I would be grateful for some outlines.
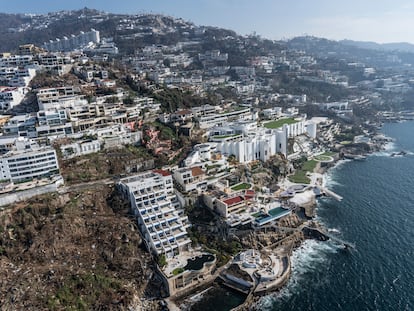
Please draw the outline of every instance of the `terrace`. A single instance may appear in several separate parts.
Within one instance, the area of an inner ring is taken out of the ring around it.
[[[255,222],[260,226],[268,223],[274,220],[276,220],[285,216],[291,213],[291,211],[287,209],[285,209],[281,207],[277,207],[268,211],[268,213],[260,212],[257,213],[253,215],[255,218]]]
[[[263,124],[264,127],[270,129],[276,129],[280,128],[285,124],[289,125],[292,124],[299,122],[293,118],[283,118],[285,119],[281,119],[268,122]]]
[[[183,252],[169,259],[167,266],[165,266],[163,270],[167,277],[175,276],[182,273],[186,271],[199,271],[203,269],[205,265],[210,265],[214,263],[216,259],[214,255],[207,253],[203,253],[199,251],[191,251],[187,252]]]

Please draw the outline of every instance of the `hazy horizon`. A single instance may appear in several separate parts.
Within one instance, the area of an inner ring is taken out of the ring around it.
[[[350,40],[383,43],[400,43],[405,42],[414,44],[414,33],[407,30],[414,28],[414,3],[406,0],[397,0],[392,3],[383,0],[375,1],[362,1],[350,0],[345,3],[340,3],[327,0],[317,0],[313,1],[299,0],[289,2],[278,0],[261,0],[254,2],[246,0],[197,0],[177,0],[173,1],[161,0],[140,3],[130,0],[118,2],[106,0],[73,0],[69,2],[62,2],[47,0],[32,2],[24,0],[15,0],[4,3],[0,11],[4,13],[25,13],[42,14],[64,10],[77,10],[86,7],[112,13],[134,14],[145,13],[158,13],[182,18],[193,22],[198,25],[214,26],[231,29],[243,35],[256,33],[266,38],[280,40],[306,35],[336,40],[346,39]]]

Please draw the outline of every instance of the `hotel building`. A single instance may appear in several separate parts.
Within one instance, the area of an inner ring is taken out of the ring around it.
[[[137,219],[139,229],[146,243],[149,250],[158,256],[163,254],[168,257],[172,257],[179,254],[180,252],[188,250],[191,240],[188,238],[186,229],[190,226],[187,216],[184,215],[184,211],[180,202],[174,191],[172,175],[168,172],[161,170],[155,170],[128,177],[120,180],[118,184],[119,188],[125,197],[129,199],[133,211]]]
[[[13,143],[9,143],[11,138],[5,138],[5,144],[0,148],[7,153],[4,153],[0,158],[0,180],[9,180],[12,182],[21,182],[38,178],[49,177],[56,174],[59,174],[59,167],[56,153],[54,149],[50,147],[39,147],[34,141],[21,137],[17,137]],[[2,144],[2,140],[0,140],[0,145]],[[8,150],[10,148],[13,150]]]

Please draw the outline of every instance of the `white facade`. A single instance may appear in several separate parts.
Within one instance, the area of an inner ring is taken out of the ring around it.
[[[61,39],[57,38],[56,40],[52,41],[52,40],[44,44],[45,48],[50,51],[69,51],[86,46],[91,42],[94,43],[100,43],[100,33],[94,29],[90,29],[92,31],[86,32],[81,31],[79,35],[72,35],[69,37],[64,37]]]
[[[174,192],[172,176],[167,171],[156,170],[143,173],[133,176],[121,179],[118,185],[123,194],[129,199],[132,209],[137,218],[139,229],[147,244],[150,250],[158,255],[164,254],[169,258],[187,249],[191,241],[188,237],[186,229],[189,225],[188,219],[180,205],[177,196]]]
[[[68,108],[76,105],[83,104],[87,104],[87,100],[83,96],[79,95],[77,90],[73,87],[69,86],[70,87],[51,88],[47,88],[38,90],[37,94],[37,98],[39,110],[56,110]]]
[[[32,64],[33,64],[33,56],[31,55],[10,55],[6,57],[0,57],[0,67],[4,67],[21,66],[26,66]]]
[[[282,116],[282,108],[280,107],[271,107],[273,108],[263,109],[262,111],[263,115],[268,119],[276,119]]]
[[[13,182],[17,182],[29,180],[35,178],[47,177],[59,173],[59,169],[57,157],[55,150],[53,148],[49,147],[40,148],[30,140],[19,138],[15,140],[14,150],[8,152],[1,156],[0,160],[1,164],[0,179],[5,180],[9,180]]]
[[[9,110],[16,106],[20,104],[24,97],[24,93],[23,88],[11,87],[0,87],[0,109],[3,110]]]
[[[203,178],[205,178],[205,173],[198,167],[194,167],[190,168],[184,167],[186,168],[180,168],[174,171],[173,176],[177,183],[181,186],[183,190],[187,192],[195,190],[202,191],[207,189],[207,181]]]
[[[36,116],[30,114],[25,115],[17,115],[10,118],[4,125],[2,130],[5,135],[22,136],[32,138],[36,138],[36,124],[37,120]]]
[[[86,141],[82,141],[70,144],[60,146],[63,156],[66,158],[70,158],[74,157],[93,153],[98,152],[101,150],[101,144],[99,140],[90,140]]]
[[[226,156],[234,155],[238,162],[245,163],[257,160],[266,161],[272,156],[280,152],[286,156],[287,154],[287,143],[288,133],[286,129],[281,130],[272,130],[264,131],[254,137],[245,137],[236,141],[217,143],[217,150]]]
[[[286,124],[282,126],[283,130],[285,130],[286,129],[288,137],[291,138],[304,134],[306,131],[305,121],[298,121],[298,122],[291,124]]]
[[[308,134],[311,138],[315,139],[317,135],[317,124],[315,122],[311,121],[307,121],[306,124],[306,130]]]
[[[214,126],[220,125],[227,121],[238,120],[251,120],[252,118],[252,113],[250,112],[250,108],[246,108],[246,109],[235,110],[230,112],[219,114],[210,114],[199,116],[198,119],[200,128],[204,129],[213,127]]]
[[[212,156],[216,151],[217,153],[216,143],[207,143],[203,144],[199,144],[194,146],[192,151],[184,161],[185,166],[191,166],[197,163],[201,163],[203,161],[207,161],[211,160]]]
[[[4,67],[0,66],[0,84],[12,87],[28,87],[29,83],[33,78],[36,74],[36,69],[31,67],[20,68],[16,66],[14,67]]]

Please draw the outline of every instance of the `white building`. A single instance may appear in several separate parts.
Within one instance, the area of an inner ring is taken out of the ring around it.
[[[0,85],[0,109],[5,111],[11,109],[16,106],[20,104],[24,97],[24,90],[23,88],[11,87],[1,87]]]
[[[222,154],[227,156],[234,155],[238,162],[245,163],[257,160],[266,161],[272,156],[280,152],[286,156],[287,154],[287,148],[288,132],[286,127],[281,130],[262,130],[254,136],[240,138],[235,141],[224,141],[220,143],[217,143],[217,150],[221,152]]]
[[[87,100],[83,96],[79,94],[80,90],[72,86],[68,86],[68,87],[48,88],[39,89],[37,92],[37,98],[39,110],[57,110],[62,109],[69,108],[78,104],[87,104]]]
[[[33,64],[33,56],[31,55],[13,55],[9,54],[9,55],[1,57],[0,58],[0,67],[10,67],[21,66],[25,66]]]
[[[101,144],[99,140],[83,140],[85,141],[76,142],[71,144],[63,145],[60,148],[62,152],[63,157],[68,158],[70,158],[78,156],[85,155],[93,153],[98,152],[101,150]]]
[[[200,128],[205,129],[220,125],[224,123],[229,121],[240,120],[250,120],[254,117],[250,111],[250,108],[246,108],[244,109],[237,109],[232,111],[219,114],[205,114],[197,117],[199,124]]]
[[[94,29],[92,29],[88,32],[81,31],[79,35],[72,35],[69,37],[64,37],[61,39],[57,38],[53,41],[51,40],[43,44],[45,48],[50,51],[69,51],[81,48],[88,45],[90,43],[100,43],[100,33]]]
[[[255,127],[253,122],[228,123],[225,127],[214,127],[209,133],[215,135],[210,137],[213,141],[217,143],[216,150],[227,156],[234,155],[239,162],[244,163],[257,160],[266,161],[272,156],[278,153],[281,153],[287,156],[287,149],[288,139],[305,134],[309,134],[312,138],[316,138],[316,124],[309,121],[298,120],[297,122],[290,124],[285,124],[281,127],[276,129],[268,129]]]
[[[262,110],[262,114],[263,114],[265,118],[270,119],[277,119],[281,117],[282,115],[282,108],[280,107],[271,107],[273,108],[264,109]]]
[[[37,119],[35,115],[31,114],[27,114],[25,115],[17,115],[10,118],[4,125],[2,130],[5,135],[12,136],[22,136],[30,138],[36,138],[36,127]]]
[[[140,231],[149,249],[157,255],[165,254],[168,258],[178,254],[183,251],[187,250],[191,242],[187,235],[186,229],[190,226],[187,218],[184,214],[180,201],[174,191],[172,175],[166,171],[160,170],[155,170],[128,177],[120,180],[118,185],[125,197],[129,199],[133,211],[136,216]]]
[[[206,179],[205,181],[205,174],[203,170],[199,167],[193,167],[189,168],[185,167],[174,170],[173,175],[175,180],[182,188],[185,192],[189,192],[195,190],[200,191],[206,190],[208,184]]]
[[[0,159],[1,166],[0,171],[0,180],[9,180],[13,182],[19,182],[29,180],[36,178],[48,177],[54,175],[59,174],[59,169],[57,157],[55,150],[50,147],[40,147],[31,140],[20,137],[15,139],[12,149],[1,156]]]

